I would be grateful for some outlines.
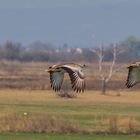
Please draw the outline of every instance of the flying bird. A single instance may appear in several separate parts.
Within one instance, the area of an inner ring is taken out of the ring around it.
[[[137,61],[132,63],[127,67],[128,69],[128,74],[126,84],[127,88],[133,87],[135,85],[140,82],[140,61]]]
[[[85,65],[81,65],[73,63],[63,63],[61,64],[50,66],[48,70],[47,70],[50,74],[50,79],[51,87],[56,91],[60,91],[63,81],[65,72],[66,73],[68,73],[71,81],[72,87],[75,92],[84,92],[85,86],[85,77],[83,72],[82,69],[83,67],[84,69]]]

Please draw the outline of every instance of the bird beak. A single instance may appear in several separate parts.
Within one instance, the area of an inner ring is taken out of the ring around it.
[[[49,70],[47,69],[45,69],[45,72],[49,72]]]

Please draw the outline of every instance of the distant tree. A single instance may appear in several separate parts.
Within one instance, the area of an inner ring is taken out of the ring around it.
[[[140,40],[137,38],[133,36],[130,36],[126,38],[121,42],[121,45],[127,48],[132,49],[139,49],[140,51]]]
[[[106,94],[107,85],[109,81],[110,81],[113,74],[114,72],[115,74],[116,70],[114,70],[114,68],[116,61],[118,55],[124,51],[119,50],[118,52],[116,43],[114,43],[113,46],[113,50],[112,55],[113,55],[111,64],[110,65],[108,71],[105,71],[104,67],[103,69],[103,62],[104,64],[103,60],[105,56],[105,47],[104,49],[103,45],[96,49],[92,49],[92,52],[96,54],[98,58],[98,69],[100,74],[101,82],[101,90],[102,94]]]
[[[84,61],[91,62],[92,62],[95,61],[93,62],[97,61],[97,56],[93,55],[93,53],[90,49],[86,48],[83,49],[83,55],[82,53],[84,60]]]
[[[140,57],[140,39],[137,38],[133,36],[130,36],[128,37],[122,41],[120,45],[122,45],[120,46],[126,50],[126,52],[128,52],[130,60],[131,59],[132,60],[139,59]]]
[[[53,44],[48,42],[46,43],[44,43],[40,41],[35,41],[37,42],[34,42],[28,46],[28,50],[35,51],[40,51],[38,52],[42,51],[46,51],[51,52],[49,51],[53,52],[55,49],[54,45]]]
[[[69,47],[67,43],[64,43],[62,47],[63,49],[67,49]]]
[[[55,47],[50,43],[43,43],[39,41],[38,41],[36,42],[35,42],[31,44],[22,51],[21,56],[21,60],[24,61],[52,61],[55,59],[53,59],[55,56]]]
[[[42,51],[38,52],[34,51],[30,51],[28,52],[27,50],[26,52],[22,52],[21,57],[21,59],[19,60],[26,61],[51,61],[51,58],[50,54],[49,54],[46,52]]]
[[[4,58],[10,60],[14,60],[19,59],[21,50],[21,45],[18,43],[14,43],[10,41],[8,41],[2,46],[3,56]]]

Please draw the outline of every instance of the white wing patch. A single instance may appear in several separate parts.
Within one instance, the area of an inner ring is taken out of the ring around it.
[[[128,88],[132,87],[138,83],[140,82],[140,66],[130,66],[129,68],[127,80],[126,85]]]
[[[64,73],[60,72],[50,72],[50,78],[51,86],[55,91],[59,91],[61,88],[62,83],[64,78]]]

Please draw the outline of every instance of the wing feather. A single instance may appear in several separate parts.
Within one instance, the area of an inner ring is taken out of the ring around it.
[[[76,92],[84,92],[85,86],[85,79],[83,75],[84,75],[83,72],[80,71],[80,72],[74,69],[74,71],[72,68],[65,66],[61,67],[67,72],[68,72],[71,82],[73,90]],[[81,70],[80,67],[79,70]]]
[[[129,71],[128,69],[128,74],[127,78],[126,85],[128,88],[132,87],[138,83],[140,82],[140,66],[130,66],[128,67]]]
[[[60,72],[50,72],[50,78],[51,88],[52,86],[53,90],[58,91],[60,91],[64,77],[64,73]]]

